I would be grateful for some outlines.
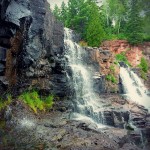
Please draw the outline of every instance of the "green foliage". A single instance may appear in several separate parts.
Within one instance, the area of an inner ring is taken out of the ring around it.
[[[60,8],[55,4],[54,11],[53,9],[53,14],[59,21],[60,19]]]
[[[148,42],[150,41],[150,35],[144,34],[143,35],[143,41]]]
[[[86,28],[86,32],[85,37],[87,41],[89,46],[95,46],[99,47],[102,41],[104,40],[105,36],[104,30],[100,19],[100,14],[99,9],[95,2],[89,2],[89,9],[88,7],[89,11],[88,9],[89,12],[88,17],[89,15],[89,20],[87,25]]]
[[[141,43],[143,39],[142,34],[142,18],[141,20],[139,9],[140,11],[139,6],[139,2],[136,0],[131,0],[130,7],[131,5],[128,18],[127,27],[127,31],[126,29],[128,40],[128,42],[133,45],[135,45]]]
[[[148,65],[148,61],[143,57],[142,56],[140,64],[139,65],[139,66],[145,74],[146,72],[147,74],[149,66]]]
[[[68,9],[65,3],[64,4],[64,0],[61,5],[60,12],[60,17],[59,15],[60,20],[64,23],[65,27],[67,24],[68,13]]]
[[[122,53],[116,55],[116,60],[119,62],[123,62],[127,65],[131,66],[131,65],[128,61],[126,57],[125,53],[122,52]]]
[[[135,0],[106,0],[102,8],[103,17],[104,27],[105,27],[104,30],[106,31],[108,40],[121,39],[119,40],[123,39],[127,40],[132,44],[134,45],[139,43],[143,41],[149,41],[149,39],[148,37],[150,33],[150,28],[149,23],[150,25],[149,5],[150,3],[146,2],[149,0],[144,0],[144,2],[140,0],[139,1]],[[143,14],[141,19],[140,14],[143,10],[145,12],[144,15]]]
[[[68,6],[66,6],[64,2],[62,4],[60,9],[59,10],[56,6],[53,12],[56,17],[60,19],[59,20],[63,22],[65,26],[70,28],[74,30],[79,33],[80,33],[82,40],[86,42],[90,46],[100,46],[100,44],[105,38],[105,32],[102,25],[101,14],[99,8],[94,0],[69,0],[68,2]]]
[[[116,65],[118,65],[118,62],[116,61],[113,63]]]
[[[82,38],[83,36],[83,35],[85,31],[84,31],[87,21],[87,3],[86,5],[85,0],[69,0],[68,3],[67,14],[67,18],[66,23],[63,21],[66,27],[68,27],[80,33],[81,33]],[[62,15],[64,15],[63,13]]]
[[[53,100],[54,100],[54,96],[53,95],[49,95],[49,96],[45,98],[44,102],[44,106],[46,109],[51,108],[54,103]]]
[[[117,83],[117,79],[113,76],[115,75],[109,74],[106,76],[106,80],[109,81],[111,81],[113,83]]]
[[[127,39],[127,37],[125,33],[126,21],[128,9],[127,6],[128,0],[110,0],[105,0],[102,9],[103,19],[104,25],[104,29],[107,34],[107,40],[112,40],[123,39]]]
[[[6,107],[11,104],[12,100],[12,96],[11,95],[7,95],[7,99],[5,100],[4,101],[1,97],[0,100],[0,111]]]
[[[117,39],[120,40],[127,40],[127,37],[125,33],[120,33],[118,34],[117,35]]]
[[[102,41],[103,41],[104,33],[102,28],[99,22],[95,20],[94,20],[90,22],[87,27],[86,38],[87,41],[89,46],[95,47],[93,46],[95,46],[99,47]]]
[[[79,42],[79,45],[85,47],[89,46],[88,45],[87,42],[86,42],[82,40],[82,41]]]
[[[145,80],[147,80],[147,73],[145,73],[142,69],[140,73],[141,73],[141,78]]]
[[[115,67],[116,66],[112,65],[111,64],[110,69],[114,74],[115,70]]]
[[[53,95],[51,95],[42,100],[39,95],[37,91],[32,91],[34,92],[26,92],[20,95],[19,98],[21,100],[25,103],[36,113],[39,111],[37,110],[41,111],[45,111],[50,108],[52,107],[53,103],[53,99],[54,99]]]
[[[132,44],[134,45],[139,43],[143,41],[148,41],[150,40],[149,35],[149,28],[150,18],[147,12],[148,12],[147,0],[144,0],[144,4],[141,0],[137,1],[138,0],[106,0],[103,5],[102,7],[97,6],[96,0],[69,0],[67,6],[63,1],[60,8],[56,5],[54,9],[53,13],[56,17],[58,19],[63,22],[65,26],[74,30],[80,34],[83,41],[87,42],[89,46],[100,46],[101,42],[105,40],[123,40],[121,39],[127,40]],[[141,18],[139,14],[140,14],[141,10],[145,10],[145,16],[143,16],[143,21]]]

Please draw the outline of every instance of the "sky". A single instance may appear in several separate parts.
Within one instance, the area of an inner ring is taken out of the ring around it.
[[[69,1],[67,0],[48,0],[49,4],[50,2],[51,8],[55,8],[54,7],[56,3],[59,7],[63,1],[66,3]]]
[[[63,1],[66,3],[69,1],[67,0],[48,0],[49,4],[50,3],[52,10],[54,7],[56,3],[59,7]],[[96,0],[100,2],[103,1],[105,0],[103,0]]]

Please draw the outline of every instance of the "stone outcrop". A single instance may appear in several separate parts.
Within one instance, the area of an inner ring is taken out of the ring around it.
[[[25,104],[18,100],[10,105],[4,115],[0,113],[0,117],[3,116],[0,121],[0,138],[2,142],[0,142],[0,149],[40,149],[52,149],[50,148],[61,150],[79,149],[92,150],[126,150],[130,149],[135,150],[141,150],[143,146],[145,150],[149,150],[150,129],[149,126],[150,117],[147,111],[142,107],[136,104],[121,98],[117,94],[115,95],[103,94],[105,95],[101,95],[101,102],[98,104],[103,104],[103,114],[104,126],[99,124],[101,128],[97,128],[97,124],[93,123],[86,119],[78,120],[70,120],[70,107],[66,106],[71,102],[69,101],[65,101],[61,102],[56,101],[55,105],[52,112],[52,109],[48,114],[42,113],[34,115],[30,110]],[[60,110],[61,107],[66,107],[65,111]],[[127,127],[128,124],[133,124],[136,126]],[[136,116],[133,114],[137,114]]]
[[[22,0],[0,0],[0,49],[0,85],[3,90],[8,88],[16,91],[20,90],[20,93],[25,88],[38,88],[41,90],[48,92],[48,91],[57,95],[64,96],[67,87],[66,82],[64,67],[64,55],[63,46],[64,36],[63,25],[54,18],[49,8],[50,8],[48,2],[45,0],[28,0],[30,1]]]
[[[104,49],[108,49],[114,53],[114,54],[118,54],[122,52],[126,52],[126,55],[128,60],[131,64],[131,65],[135,67],[136,66],[141,63],[140,62],[140,61],[143,55],[142,53],[145,48],[146,44],[145,46],[145,43],[141,45],[135,46],[130,45],[126,40],[114,40],[110,41],[106,41],[102,43],[101,47]]]
[[[95,69],[93,79],[94,77],[94,86],[95,92],[99,93],[114,93],[119,92],[119,85],[118,87],[119,79],[119,68],[115,63],[115,58],[113,54],[110,50],[104,50],[101,48],[86,48],[87,52],[88,50],[89,59],[87,59],[91,61],[91,63]],[[114,77],[115,78],[115,82],[113,83],[111,80],[107,79],[107,75],[108,77],[109,75]]]
[[[136,46],[133,46],[129,44],[126,40],[114,40],[110,41],[106,41],[101,44],[102,49],[107,50],[109,49],[113,54],[119,54],[123,52],[125,52],[125,54],[128,60],[132,66],[133,67],[137,69],[134,69],[136,73],[140,76],[141,76],[141,72],[139,68],[136,67],[140,64],[140,62],[142,57],[147,58],[145,59],[149,62],[147,63],[150,64],[150,42],[145,42]],[[146,76],[147,76],[147,80],[145,82],[146,88],[147,86],[150,90],[150,68],[149,70]]]

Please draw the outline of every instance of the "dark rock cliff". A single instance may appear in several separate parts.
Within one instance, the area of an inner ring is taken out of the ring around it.
[[[90,60],[91,65],[96,69],[92,71],[93,73],[93,84],[94,82],[93,88],[95,92],[99,94],[106,93],[121,93],[120,89],[120,85],[119,72],[120,71],[118,65],[115,64],[115,57],[111,52],[110,50],[104,50],[101,48],[92,48],[88,47],[90,48],[86,48],[87,53],[88,51],[88,57],[90,58],[86,59],[89,61]],[[111,82],[113,81],[107,79],[107,75],[108,76],[111,75],[115,78],[116,81],[115,82]]]
[[[43,91],[53,93],[60,96],[65,96],[67,91],[66,78],[64,68],[64,57],[63,44],[64,34],[63,25],[54,18],[50,10],[49,3],[45,0],[0,0],[0,88],[1,94],[5,92],[8,89],[15,92],[20,92],[27,88],[38,88]]]

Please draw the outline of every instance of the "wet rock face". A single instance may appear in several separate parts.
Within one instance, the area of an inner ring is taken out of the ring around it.
[[[115,63],[115,58],[113,54],[112,54],[110,50],[104,50],[101,48],[86,48],[86,49],[88,53],[88,62],[90,59],[90,65],[94,68],[93,75],[93,80],[94,84],[93,87],[95,92],[100,94],[103,93],[119,93],[119,85],[118,87],[119,79],[119,68]],[[114,84],[111,80],[107,80],[107,77],[108,75],[112,75],[116,80],[116,81]]]
[[[37,87],[42,90],[51,92],[55,94],[64,95],[61,90],[58,89],[60,84],[63,88],[64,86],[63,90],[66,90],[66,82],[64,69],[64,65],[63,54],[64,56],[63,46],[64,36],[63,25],[54,18],[49,8],[49,3],[45,0],[9,0],[0,0],[0,44],[1,48],[0,57],[1,60],[2,54],[2,49],[6,48],[6,58],[4,63],[0,60],[0,72],[5,72],[6,69],[6,76],[9,83],[9,87],[16,85],[21,91],[25,88],[30,86]],[[10,77],[15,78],[13,82],[10,81]],[[15,77],[11,75],[15,73]],[[19,33],[19,38],[17,37]],[[59,79],[61,75],[61,80]],[[5,76],[5,73],[2,74]]]
[[[122,123],[129,121],[129,113],[132,115],[133,112],[139,113],[139,115],[143,114],[143,116],[147,112],[143,108],[134,104],[127,104],[132,106],[130,111],[128,113],[127,111],[121,112],[122,106],[126,107],[126,100],[120,99],[118,95],[114,96],[112,101],[112,96],[106,95],[102,95],[112,102],[113,106],[105,106],[108,111],[104,111],[104,116],[106,117],[104,121],[105,124],[110,125],[102,128],[97,128],[97,125],[85,119],[77,121],[68,119],[70,115],[69,112],[69,108],[63,111],[59,108],[67,105],[71,101],[65,101],[66,104],[57,101],[57,103],[49,113],[40,113],[37,115],[33,114],[21,101],[17,101],[12,104],[7,108],[5,113],[3,114],[0,113],[1,120],[0,133],[0,138],[2,142],[0,142],[0,148],[3,149],[39,149],[52,149],[69,150],[73,149],[92,150],[139,150],[143,149],[145,150],[149,150],[150,129],[148,119],[147,122],[147,127],[142,129],[138,128],[134,130],[123,128]],[[116,106],[115,110],[109,109],[110,107],[114,108]],[[148,116],[145,118],[150,119]],[[108,102],[105,100],[106,104]],[[118,112],[116,109],[118,108]]]

